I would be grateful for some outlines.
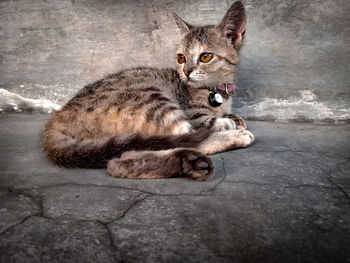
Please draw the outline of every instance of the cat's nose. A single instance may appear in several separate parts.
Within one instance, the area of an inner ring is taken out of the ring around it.
[[[189,69],[185,69],[183,70],[186,76],[188,77],[191,73],[193,70],[193,68]]]

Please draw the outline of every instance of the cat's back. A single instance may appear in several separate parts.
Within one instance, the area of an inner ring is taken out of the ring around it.
[[[101,95],[124,94],[131,94],[132,92],[145,93],[154,91],[171,92],[177,86],[179,78],[176,70],[169,68],[160,69],[148,67],[140,67],[123,70],[117,73],[111,74],[96,82],[88,85],[78,92],[71,102],[78,98],[87,97],[92,97],[93,94]]]

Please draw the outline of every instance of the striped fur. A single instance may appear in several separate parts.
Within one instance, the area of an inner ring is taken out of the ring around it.
[[[224,95],[224,103],[219,107],[212,107],[208,102],[208,90],[212,87],[228,82],[233,82],[238,60],[237,42],[234,46],[224,31],[228,29],[221,23],[235,23],[230,17],[230,12],[236,13],[238,9],[244,11],[242,4],[235,2],[219,25],[199,27],[191,26],[175,15],[176,21],[184,35],[178,50],[186,57],[186,63],[177,64],[177,71],[170,69],[140,68],[129,69],[111,75],[84,88],[59,111],[54,113],[45,128],[43,135],[43,145],[49,158],[57,164],[69,167],[107,167],[110,174],[118,177],[137,178],[165,178],[177,176],[188,176],[197,180],[207,179],[214,173],[211,159],[205,155],[249,145],[253,140],[253,135],[245,129],[244,121],[236,115],[229,115],[232,99]],[[210,63],[200,63],[198,56],[203,52],[210,52],[215,55]],[[206,77],[199,80],[183,73],[187,70],[194,72]]]

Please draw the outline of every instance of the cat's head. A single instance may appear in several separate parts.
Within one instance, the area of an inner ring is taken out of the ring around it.
[[[233,82],[235,72],[238,61],[238,51],[241,46],[244,37],[246,25],[246,19],[245,10],[243,4],[239,1],[232,4],[222,20],[218,25],[202,26],[192,26],[180,18],[174,13],[174,17],[177,25],[183,37],[178,48],[176,55],[177,65],[177,69],[182,80],[189,85],[194,87],[209,86],[213,87],[221,84]]]

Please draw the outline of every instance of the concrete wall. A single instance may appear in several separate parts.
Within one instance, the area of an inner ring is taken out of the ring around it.
[[[233,1],[191,0],[172,1],[162,0],[137,0],[133,1],[121,0],[55,0],[24,0],[4,1],[0,3],[0,90],[0,103],[20,108],[14,97],[22,99],[19,95],[25,98],[45,100],[62,105],[84,85],[97,80],[107,74],[126,68],[140,65],[161,67],[166,66],[174,67],[175,63],[174,54],[179,35],[171,15],[172,10],[190,23],[197,24],[217,23]],[[350,1],[346,0],[323,1],[319,0],[276,0],[272,1],[258,0],[243,1],[246,6],[248,18],[246,41],[243,49],[238,79],[238,95],[234,104],[235,112],[252,119],[270,119],[283,121],[346,122],[350,119],[349,65],[350,61],[349,49],[350,37]]]

